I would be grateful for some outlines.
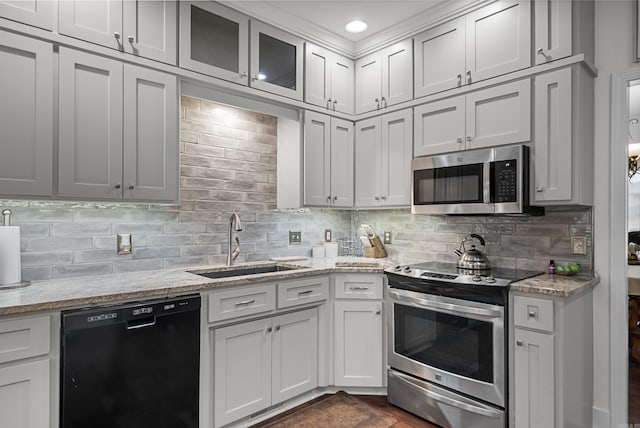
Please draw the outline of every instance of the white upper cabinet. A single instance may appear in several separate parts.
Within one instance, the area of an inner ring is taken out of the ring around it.
[[[176,64],[177,13],[175,1],[149,0],[113,0],[109,1],[75,0],[59,0],[59,33],[111,48],[171,64]]]
[[[378,52],[368,55],[357,60],[355,73],[356,85],[356,114],[385,108],[392,105],[411,100],[413,96],[413,88],[412,65],[413,57],[412,40],[408,39],[393,45]]]
[[[303,40],[276,28],[257,21],[252,21],[250,37],[250,86],[268,92],[302,101],[303,97],[303,69],[304,59],[303,50],[304,44]]]
[[[531,80],[527,78],[517,81],[418,106],[414,110],[415,137],[414,142],[414,156],[421,156],[500,145],[520,143],[530,141],[531,137]]]
[[[2,134],[0,141],[0,195],[52,196],[53,165],[53,47],[50,43],[0,31],[0,94],[0,127]]]
[[[465,16],[438,26],[415,37],[415,96],[420,97],[450,89],[529,67],[531,63],[531,3],[527,1],[503,0],[484,7]]]
[[[534,146],[535,171],[533,183],[532,204],[541,205],[564,205],[569,204],[592,205],[593,201],[593,95],[593,78],[581,66],[575,66],[535,76]]]
[[[356,123],[355,157],[356,161],[355,172],[355,207],[406,206],[410,205],[411,177],[410,171],[413,148],[412,110],[408,109],[387,114]]]
[[[121,63],[117,61],[61,47],[60,52],[59,105],[59,195],[63,196],[93,199],[119,199],[177,201],[178,140],[177,129],[177,84],[175,76],[139,67]]]
[[[6,18],[48,30],[53,30],[54,10],[55,0],[33,0],[31,1],[17,0],[11,1],[0,1],[0,17]]]
[[[353,184],[354,152],[353,123],[306,110],[305,115],[304,142],[304,205],[312,206],[353,207]]]
[[[354,110],[354,61],[312,44],[306,42],[305,57],[305,102],[324,107],[330,110],[353,114]]]
[[[180,67],[220,78],[232,82],[248,86],[249,60],[249,21],[248,17],[218,3],[209,1],[180,1]]]

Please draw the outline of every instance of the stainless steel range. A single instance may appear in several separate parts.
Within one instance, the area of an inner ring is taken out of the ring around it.
[[[508,287],[511,282],[537,275],[541,272],[493,268],[478,270],[458,268],[456,264],[432,262],[391,268],[385,271],[388,281],[385,298],[389,339],[388,362],[388,398],[391,403],[444,427],[463,428],[504,428],[507,424],[507,334]]]

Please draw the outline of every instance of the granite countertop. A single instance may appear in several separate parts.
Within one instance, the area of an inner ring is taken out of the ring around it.
[[[26,287],[0,289],[0,316],[5,315],[103,304],[120,300],[140,299],[173,296],[223,287],[244,285],[260,282],[280,281],[315,275],[327,274],[333,272],[361,272],[380,273],[392,263],[386,259],[376,259],[357,257],[339,257],[336,258],[311,259],[281,262],[266,261],[262,262],[238,263],[234,267],[256,267],[276,264],[287,267],[301,267],[301,269],[215,279],[211,279],[191,273],[190,271],[225,270],[226,266],[196,266],[189,268],[97,276],[37,281]]]
[[[510,290],[515,291],[555,296],[567,297],[586,290],[593,287],[599,283],[600,279],[597,274],[580,274],[573,276],[568,276],[556,274],[543,274],[534,277],[515,282],[510,285]]]

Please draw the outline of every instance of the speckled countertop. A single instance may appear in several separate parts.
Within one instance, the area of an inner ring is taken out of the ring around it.
[[[275,272],[217,279],[211,279],[191,273],[190,271],[225,270],[225,266],[202,266],[169,270],[153,271],[41,281],[37,281],[26,287],[16,288],[0,289],[0,315],[14,314],[100,304],[122,300],[172,296],[230,286],[245,285],[258,282],[279,281],[334,272],[363,272],[382,273],[383,269],[391,264],[388,260],[350,257],[339,257],[323,259],[311,259],[283,262],[277,262],[278,265],[293,267],[299,266],[304,269]],[[236,264],[235,267],[253,267],[275,264],[272,261]]]
[[[543,274],[510,284],[510,289],[514,291],[547,295],[566,297],[590,289],[599,283],[600,279],[597,274],[592,275],[582,274],[571,276],[567,276],[556,274]]]

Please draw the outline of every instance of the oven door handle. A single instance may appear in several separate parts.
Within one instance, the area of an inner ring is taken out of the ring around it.
[[[445,310],[453,313],[462,314],[469,314],[490,317],[496,317],[503,316],[501,312],[497,310],[460,306],[456,304],[448,303],[436,302],[411,295],[411,296],[396,290],[389,290],[389,295],[399,301],[408,303],[415,307],[419,307]]]
[[[435,400],[469,412],[480,415],[492,418],[498,418],[502,416],[502,411],[496,410],[490,408],[480,407],[451,398],[430,390],[426,389],[414,384],[413,379],[408,376],[394,371],[393,375],[399,378],[419,393],[424,395],[427,397]]]

